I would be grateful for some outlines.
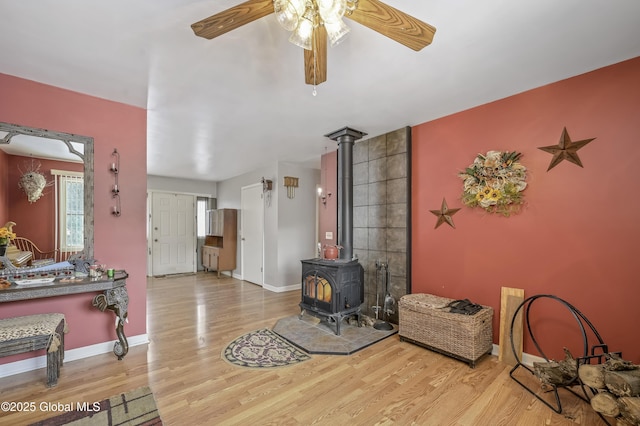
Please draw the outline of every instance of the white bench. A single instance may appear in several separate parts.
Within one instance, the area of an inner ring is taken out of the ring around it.
[[[60,369],[63,364],[64,356],[64,334],[67,330],[64,314],[50,313],[0,319],[0,357],[38,350],[45,349],[47,357],[47,386],[51,387],[57,385]]]

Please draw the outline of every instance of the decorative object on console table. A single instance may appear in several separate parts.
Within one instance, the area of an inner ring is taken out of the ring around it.
[[[6,223],[3,227],[0,228],[0,256],[5,256],[7,248],[10,244],[11,240],[16,239],[16,234],[12,231],[12,227],[16,225],[16,223],[11,221]]]
[[[209,224],[208,222],[209,231],[202,249],[202,262],[205,270],[209,271],[213,270],[217,271],[219,278],[222,271],[233,271],[236,267],[237,227],[237,210],[233,209],[219,209],[207,211]]]
[[[112,198],[115,199],[115,204],[112,208],[112,214],[117,217],[121,215],[120,190],[118,182],[118,177],[120,169],[120,155],[115,147],[112,154],[115,158],[115,162],[111,163],[110,167],[110,171],[114,174],[114,184],[112,190]]]

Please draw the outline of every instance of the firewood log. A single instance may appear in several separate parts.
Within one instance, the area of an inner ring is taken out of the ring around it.
[[[605,384],[608,390],[615,395],[620,397],[627,396],[640,396],[640,372],[639,368],[634,370],[620,371],[604,371],[604,378]]]
[[[581,364],[578,369],[578,373],[579,377],[583,384],[591,388],[598,389],[605,389],[604,374],[604,364]]]
[[[578,375],[576,360],[565,347],[565,360],[558,362],[554,361],[544,362],[534,362],[533,365],[535,374],[540,380],[544,384],[559,386],[565,386],[570,385],[575,381]]]
[[[613,417],[617,417],[620,413],[618,405],[617,398],[609,392],[605,391],[598,393],[592,397],[590,402],[592,407],[595,411],[600,413],[606,416]]]
[[[634,426],[633,424],[622,417],[617,417],[616,420],[616,426]]]
[[[629,422],[634,425],[640,425],[640,397],[619,397],[618,400],[618,406],[621,414],[623,418]]]
[[[610,353],[606,355],[607,359],[605,363],[605,370],[616,371],[632,370],[640,368],[640,366],[634,364],[630,361],[625,360],[616,354]]]

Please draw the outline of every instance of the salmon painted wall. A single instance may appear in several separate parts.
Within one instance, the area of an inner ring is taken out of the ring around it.
[[[337,245],[337,222],[338,218],[337,207],[337,150],[324,154],[321,158],[321,176],[320,180],[323,190],[327,195],[326,204],[319,203],[319,241],[323,246],[328,245]],[[333,238],[329,239],[326,238],[326,232],[333,232]],[[331,193],[330,197],[327,193]]]
[[[0,121],[94,137],[94,152],[95,184],[94,188],[95,256],[100,262],[119,269],[125,269],[129,274],[127,285],[129,297],[129,323],[124,326],[127,337],[146,334],[146,110],[6,75],[0,73]],[[72,349],[115,340],[114,314],[101,312],[90,305],[94,294],[82,294],[21,302],[4,303],[0,308],[0,318],[44,312],[63,312],[68,319],[70,331],[65,340],[66,349]],[[116,217],[111,214],[112,200],[111,195],[112,175],[108,170],[114,148],[121,153],[119,183],[121,190],[122,216]],[[15,361],[16,357],[1,358],[0,363]],[[42,355],[35,353],[26,356]],[[8,217],[16,222],[21,221]]]
[[[10,155],[8,165],[7,191],[8,195],[8,219],[17,223],[13,230],[18,236],[27,238],[34,242],[42,251],[47,252],[55,249],[55,212],[56,206],[54,188],[50,186],[44,189],[43,194],[35,203],[29,203],[26,195],[18,185],[19,180],[23,173],[27,171],[33,160],[39,167],[39,171],[49,182],[53,181],[53,177],[50,173],[51,169],[82,172],[84,167],[82,163],[66,162],[43,159],[33,159],[29,157]]]
[[[538,294],[551,294],[566,300],[588,317],[612,351],[621,350],[625,359],[640,363],[640,341],[637,337],[640,315],[637,305],[640,295],[637,242],[640,238],[640,179],[637,171],[640,160],[640,57],[436,120],[415,126],[412,135],[413,293],[425,292],[457,299],[465,298],[494,307],[494,342],[498,343],[501,286],[523,288],[526,297]],[[462,180],[456,175],[473,162],[476,155],[491,150],[522,152],[521,162],[528,170],[528,186],[523,193],[526,204],[522,212],[507,218],[464,207],[461,202]],[[531,308],[531,324],[546,356],[557,359],[563,358],[562,347],[567,346],[576,357],[583,354],[576,321],[560,303],[545,301]],[[573,141],[597,138],[577,152],[585,168],[566,161],[547,171],[552,155],[537,148],[557,144],[565,126]],[[444,196],[450,208],[462,208],[453,218],[456,229],[445,224],[434,230],[437,218],[428,210],[439,209]],[[525,342],[525,352],[539,355],[528,338]]]

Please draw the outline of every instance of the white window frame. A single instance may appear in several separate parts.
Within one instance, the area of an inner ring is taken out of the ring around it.
[[[84,188],[84,173],[71,171],[58,170],[52,169],[51,174],[55,176],[56,184],[56,213],[57,217],[56,222],[58,226],[56,230],[56,241],[59,245],[60,252],[68,253],[69,252],[78,252],[84,250],[84,237],[81,241],[83,242],[79,245],[71,245],[67,244],[67,234],[63,231],[67,229],[67,214],[66,210],[67,184],[67,180],[80,181]],[[84,193],[80,204],[84,206]]]
[[[196,237],[205,239],[206,234],[206,211],[208,208],[209,202],[207,198],[197,197],[196,202]]]

